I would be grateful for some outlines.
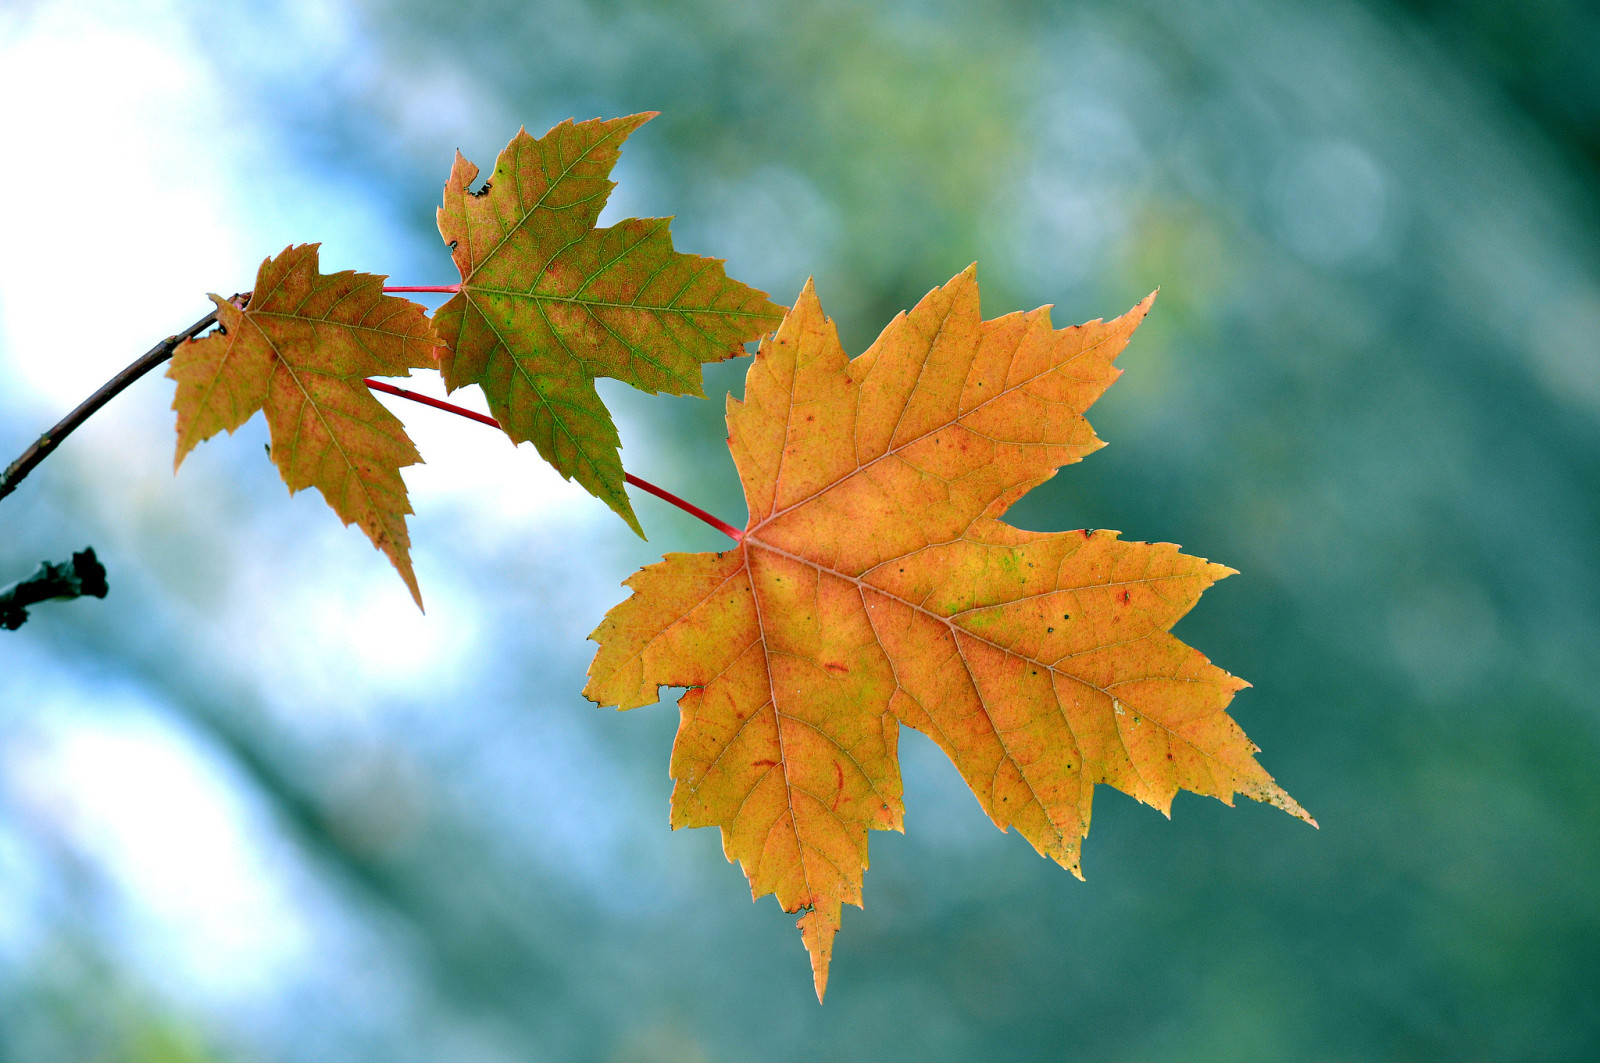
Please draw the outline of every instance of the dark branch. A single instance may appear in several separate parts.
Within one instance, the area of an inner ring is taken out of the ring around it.
[[[49,600],[67,600],[84,596],[104,598],[108,590],[106,572],[90,546],[83,551],[75,553],[71,562],[42,562],[36,572],[27,578],[0,590],[0,629],[17,630],[28,618],[27,607]]]
[[[51,429],[42,435],[0,474],[0,500],[10,494],[22,480],[60,444],[62,440],[125,388],[170,357],[181,343],[198,335],[216,324],[216,312],[212,311],[180,333],[167,338],[115,376]],[[237,306],[248,297],[248,293],[233,295],[232,300]]]

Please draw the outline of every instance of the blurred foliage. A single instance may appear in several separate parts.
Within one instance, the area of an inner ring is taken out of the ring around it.
[[[6,977],[7,991],[0,1005],[0,1061],[35,1063],[208,1063],[214,1059],[197,1028],[169,1013],[167,1007],[106,963],[97,944],[77,937],[67,928],[41,949],[34,965],[24,972],[0,970]]]
[[[787,302],[811,273],[853,352],[921,294],[977,259],[989,316],[1053,301],[1057,324],[1119,313],[1157,284],[1163,292],[1091,421],[1110,446],[1041,487],[1014,511],[1024,527],[1118,527],[1130,538],[1174,541],[1243,572],[1210,592],[1177,633],[1256,686],[1234,703],[1267,768],[1322,821],[1315,833],[1270,810],[1179,798],[1172,822],[1103,790],[1080,884],[989,827],[929,745],[906,735],[908,834],[874,836],[864,912],[847,911],[827,1007],[815,1008],[794,932],[770,902],[755,907],[709,832],[665,832],[670,708],[601,714],[579,699],[589,629],[633,566],[664,550],[705,548],[703,529],[642,503],[648,547],[615,536],[563,554],[563,525],[451,560],[481,621],[460,686],[386,695],[383,714],[319,724],[316,700],[171,644],[217,615],[189,559],[226,574],[241,527],[304,544],[311,518],[282,517],[281,486],[223,482],[213,529],[168,512],[122,540],[142,548],[122,599],[29,623],[27,660],[134,685],[266,808],[274,837],[288,838],[299,900],[337,946],[229,1039],[284,1059],[885,1060],[1585,1059],[1600,1054],[1600,844],[1600,252],[1596,14],[1584,3],[1125,3],[559,2],[368,0],[352,7],[367,65],[290,79],[252,53],[256,16],[195,11],[212,59],[244,98],[272,111],[302,165],[364,189],[411,225],[418,257],[448,279],[431,216],[453,146],[483,164],[516,125],[660,109],[624,152],[615,215],[676,213],[675,241]],[[605,393],[622,424],[628,467],[735,519],[742,515],[716,394],[742,386],[738,363],[708,369],[710,403]],[[27,568],[61,527],[102,542],[92,490],[68,484],[0,508],[0,573]],[[119,994],[85,975],[68,1013],[31,1005],[48,949],[4,968],[0,1013],[68,1032],[117,1014]],[[414,537],[469,541],[470,516],[421,514]],[[55,866],[32,842],[14,862]],[[422,85],[407,108],[384,94]]]

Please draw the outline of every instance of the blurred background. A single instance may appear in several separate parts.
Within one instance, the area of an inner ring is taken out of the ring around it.
[[[370,0],[0,0],[0,461],[6,461],[116,370],[253,279],[257,264],[289,243],[322,241],[324,263],[425,285],[457,279],[432,220],[454,148],[487,168],[518,125],[661,110],[625,147],[607,220],[675,213],[675,241],[789,303],[809,274],[854,354],[897,312],[976,259],[988,317],[1052,302],[1058,325],[1120,313],[1159,284],[1156,308],[1119,363],[1127,374],[1089,414],[1108,447],[1039,489],[1012,512],[1029,529],[1113,528],[1237,567],[1176,631],[1253,686],[1233,706],[1271,773],[1321,820],[1319,833],[1268,807],[1179,796],[1170,819],[1102,787],[1080,882],[992,825],[930,742],[903,731],[907,834],[874,834],[864,910],[847,909],[826,1007],[817,1006],[794,920],[750,894],[711,830],[668,831],[670,703],[617,715],[579,697],[597,623],[633,570],[668,550],[716,549],[719,535],[648,496],[636,498],[648,544],[536,458],[478,425],[413,406],[400,411],[428,463],[408,471],[424,618],[386,561],[309,491],[291,499],[266,458],[261,419],[172,468],[171,383],[152,374],[94,419],[0,506],[0,585],[93,543],[111,574],[109,598],[39,606],[21,631],[0,634],[0,1061],[298,1061],[1265,1060],[1572,1060],[1600,1058],[1600,35],[1600,10],[1584,0],[1284,0],[1001,2]],[[604,383],[631,470],[743,523],[720,397],[742,388],[745,358],[707,369],[709,401],[654,398]]]

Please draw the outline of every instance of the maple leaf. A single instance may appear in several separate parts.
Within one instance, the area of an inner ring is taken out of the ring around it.
[[[198,443],[224,430],[232,432],[264,409],[271,437],[270,455],[292,492],[315,485],[345,524],[356,523],[393,562],[420,608],[422,601],[411,563],[405,515],[412,512],[399,468],[422,460],[396,417],[380,404],[362,382],[365,376],[408,376],[410,368],[433,368],[437,336],[420,305],[382,293],[383,276],[347,271],[324,275],[318,270],[318,243],[290,247],[261,264],[253,291],[243,309],[214,294],[219,331],[177,347],[166,375],[178,382],[173,407],[177,414],[175,470]]]
[[[1124,542],[1108,531],[1029,533],[998,520],[1024,493],[1101,445],[1082,414],[1120,372],[1111,364],[1151,305],[1152,296],[1115,321],[1052,330],[1047,308],[981,321],[975,271],[970,268],[895,319],[866,353],[849,361],[809,282],[775,336],[764,342],[748,373],[744,400],[728,400],[729,439],[751,515],[737,547],[719,553],[671,554],[627,580],[634,593],[599,624],[586,697],[625,709],[656,701],[661,685],[685,686],[672,760],[672,826],[718,825],[729,859],[741,862],[756,898],[771,892],[799,921],[821,999],[842,901],[860,905],[869,829],[902,829],[902,790],[896,754],[897,722],[923,731],[953,760],[988,815],[1076,874],[1095,783],[1108,783],[1166,812],[1180,787],[1231,802],[1236,791],[1311,820],[1253,759],[1256,748],[1223,710],[1242,683],[1169,634],[1169,629],[1227,569],[1161,544]]]
[[[674,252],[666,219],[628,219],[606,229],[594,226],[614,184],[608,177],[627,135],[655,115],[654,111],[617,119],[562,123],[537,140],[522,129],[499,155],[493,174],[479,191],[470,190],[480,170],[457,152],[437,221],[461,275],[460,290],[433,317],[443,344],[439,364],[448,389],[480,384],[494,415],[514,442],[530,441],[564,477],[574,478],[643,535],[625,492],[618,433],[593,384],[599,375],[618,379],[645,391],[704,397],[700,365],[742,353],[743,344],[775,328],[784,309],[725,274],[722,261]]]

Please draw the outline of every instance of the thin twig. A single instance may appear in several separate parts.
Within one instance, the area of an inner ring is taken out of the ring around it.
[[[662,499],[738,541],[742,540],[743,532],[690,502],[631,473],[624,473],[625,481]],[[373,390],[403,398],[462,416],[497,429],[501,427],[496,419],[438,399],[368,378],[364,382]]]
[[[216,324],[216,311],[214,310],[183,331],[164,340],[116,375],[52,428],[42,435],[0,474],[0,500],[6,496],[74,430],[129,385],[172,356],[177,346]],[[247,292],[231,297],[236,305],[249,296]]]

